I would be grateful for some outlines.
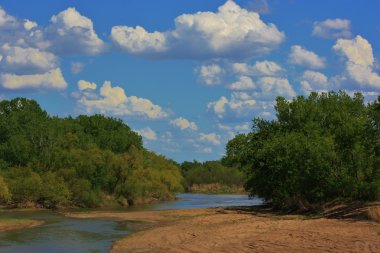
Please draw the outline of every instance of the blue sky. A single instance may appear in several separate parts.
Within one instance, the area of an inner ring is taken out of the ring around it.
[[[350,94],[360,90],[368,101],[374,100],[380,92],[380,34],[379,1],[342,1],[260,0],[220,1],[168,0],[144,1],[138,0],[82,1],[20,0],[0,1],[0,99],[11,99],[19,96],[36,99],[49,114],[62,116],[99,113],[120,118],[141,134],[147,147],[178,161],[219,159],[223,155],[226,142],[237,133],[244,133],[250,130],[253,117],[274,118],[273,104],[276,96],[283,96],[289,99],[298,95],[308,95],[310,91],[345,90]]]

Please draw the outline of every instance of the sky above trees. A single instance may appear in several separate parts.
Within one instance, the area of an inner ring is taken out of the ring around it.
[[[37,100],[50,114],[62,116],[99,113],[120,118],[143,136],[145,146],[178,161],[197,159],[202,160],[219,159],[224,153],[225,143],[237,133],[249,132],[253,117],[274,118],[274,103],[277,95],[290,99],[298,95],[307,95],[312,91],[345,90],[350,94],[359,91],[364,94],[366,101],[373,101],[380,93],[380,73],[378,60],[380,56],[380,24],[377,12],[380,7],[379,1],[304,1],[296,0],[280,1],[276,0],[196,1],[189,0],[141,1],[136,0],[86,1],[54,1],[0,0],[0,99],[11,99],[17,97],[25,97]]]

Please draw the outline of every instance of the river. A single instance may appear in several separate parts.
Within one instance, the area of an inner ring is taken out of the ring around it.
[[[133,225],[127,222],[121,222],[93,219],[78,219],[65,217],[58,213],[50,211],[0,211],[0,217],[11,218],[34,219],[46,221],[43,225],[36,227],[22,230],[0,233],[0,253],[57,253],[108,252],[113,242],[133,232]],[[250,199],[245,195],[219,195],[191,194],[188,193],[184,194],[178,194],[178,200],[148,205],[144,205],[131,208],[117,209],[119,211],[160,210],[177,209],[200,208],[223,206],[240,206],[257,205],[262,202],[258,199]]]

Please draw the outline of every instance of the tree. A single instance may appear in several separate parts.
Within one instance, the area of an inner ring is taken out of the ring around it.
[[[42,110],[36,101],[22,98],[17,98],[10,101],[6,100],[0,101],[0,155],[1,201],[14,205],[37,205],[49,208],[54,208],[73,205],[81,207],[90,207],[99,206],[106,202],[116,201],[120,198],[127,199],[131,202],[145,202],[155,199],[167,199],[172,198],[175,192],[181,190],[181,183],[182,178],[178,166],[172,161],[164,157],[148,151],[143,147],[142,138],[121,120],[100,115],[87,116],[81,115],[76,118],[69,117],[65,118],[52,117]]]
[[[365,105],[362,94],[355,94],[352,98],[344,92],[335,93],[330,92],[321,94],[313,93],[307,98],[300,96],[289,102],[279,96],[275,107],[277,120],[269,121],[256,118],[253,122],[252,132],[246,135],[238,135],[227,144],[227,154],[223,161],[228,164],[247,168],[248,179],[246,186],[252,195],[257,195],[280,207],[312,208],[332,199],[341,198],[364,200],[374,200],[380,198],[379,133],[379,101]]]
[[[0,176],[0,203],[8,203],[10,201],[12,196],[5,181],[3,177]]]

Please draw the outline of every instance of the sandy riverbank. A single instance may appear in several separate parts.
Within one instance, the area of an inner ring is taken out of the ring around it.
[[[204,209],[170,210],[164,211],[128,212],[104,212],[72,213],[67,216],[81,218],[98,218],[135,221],[142,221],[146,222],[143,230],[132,234],[115,243],[110,252],[114,253],[125,252],[258,252],[262,253],[269,252],[358,252],[362,253],[373,252],[380,252],[380,224],[372,221],[345,220],[318,218],[320,219],[305,219],[305,217],[293,215],[276,215],[272,213],[258,212],[244,212],[237,210],[229,210],[214,208]]]
[[[3,232],[14,230],[19,230],[28,228],[38,226],[44,223],[43,221],[37,220],[17,219],[0,219],[0,233]]]

